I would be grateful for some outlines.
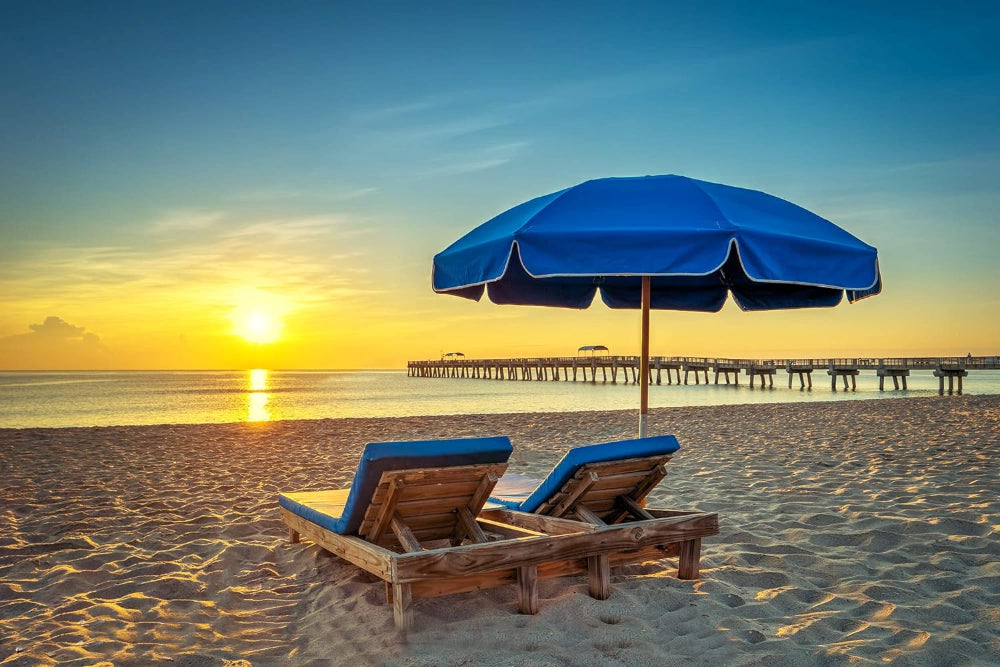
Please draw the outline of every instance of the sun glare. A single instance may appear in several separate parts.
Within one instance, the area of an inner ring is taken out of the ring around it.
[[[238,312],[234,318],[234,332],[248,342],[259,344],[273,343],[279,340],[283,324],[278,316],[259,307]]]
[[[289,302],[280,296],[260,289],[246,288],[233,295],[232,300],[233,305],[230,314],[233,327],[232,333],[251,343],[258,344],[268,344],[277,342],[282,336],[284,324],[283,319],[292,311]]]

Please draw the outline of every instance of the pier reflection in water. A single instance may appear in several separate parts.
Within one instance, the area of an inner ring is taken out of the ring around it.
[[[270,421],[271,416],[268,405],[270,400],[269,385],[269,371],[265,369],[251,369],[248,376],[248,390],[247,397],[248,405],[247,422],[254,422]]]

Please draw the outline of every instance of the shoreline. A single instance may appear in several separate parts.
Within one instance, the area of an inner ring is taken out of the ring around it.
[[[0,427],[0,436],[6,432],[87,430],[96,429],[139,429],[163,427],[178,428],[246,426],[257,426],[265,424],[320,424],[326,422],[363,422],[387,420],[407,420],[420,419],[439,420],[515,418],[548,415],[595,415],[612,416],[631,415],[638,420],[638,407],[600,410],[581,410],[525,412],[483,412],[418,415],[382,416],[329,417],[274,419],[256,421],[238,420],[223,422],[169,422],[150,424],[110,424],[82,426],[52,426]],[[847,403],[864,404],[898,400],[907,401],[938,401],[961,400],[965,398],[1000,398],[1000,394],[977,394],[968,393],[948,396],[887,396],[840,399],[819,399],[807,402],[758,402],[652,407],[648,408],[650,417],[672,411],[715,409],[767,408],[771,406],[795,406],[807,409],[815,409]]]
[[[301,664],[332,659],[359,664],[484,665],[653,665],[682,660],[696,664],[796,665],[894,662],[907,665],[976,664],[1000,659],[1000,547],[996,528],[1000,514],[1000,395],[653,408],[649,418],[650,434],[675,433],[682,444],[650,505],[719,512],[721,534],[704,542],[700,581],[674,579],[676,563],[666,560],[613,572],[610,600],[589,599],[582,577],[542,581],[538,616],[518,616],[513,587],[415,601],[416,630],[404,641],[395,634],[381,584],[308,542],[289,544],[276,510],[279,491],[336,488],[349,483],[364,442],[503,434],[513,441],[510,472],[542,476],[570,446],[635,437],[636,410],[297,420],[212,424],[0,429],[0,499],[0,664],[197,663]]]

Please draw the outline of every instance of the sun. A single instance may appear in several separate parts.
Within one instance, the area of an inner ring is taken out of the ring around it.
[[[292,310],[289,302],[280,296],[260,289],[245,289],[231,298],[233,304],[229,313],[232,324],[232,333],[248,342],[256,344],[269,344],[277,342],[282,338],[285,318]]]
[[[260,308],[242,309],[234,314],[234,333],[249,342],[257,344],[268,344],[276,342],[280,339],[283,326],[280,317],[276,314]]]
[[[257,310],[251,312],[247,315],[240,334],[247,341],[260,344],[271,343],[275,342],[279,339],[282,326],[279,320],[274,316],[268,313]]]

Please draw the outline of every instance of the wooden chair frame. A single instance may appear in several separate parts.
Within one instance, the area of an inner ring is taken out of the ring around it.
[[[388,601],[392,604],[396,627],[405,631],[413,626],[412,600],[509,584],[517,584],[520,613],[538,613],[537,581],[541,578],[587,573],[589,594],[599,600],[610,596],[610,566],[637,560],[643,553],[659,559],[667,555],[662,546],[696,540],[718,532],[716,515],[685,513],[661,516],[617,525],[601,525],[552,516],[499,509],[479,512],[507,464],[483,464],[479,465],[390,471],[383,473],[357,536],[337,534],[282,507],[281,517],[288,526],[292,543],[303,537],[385,581]]]

